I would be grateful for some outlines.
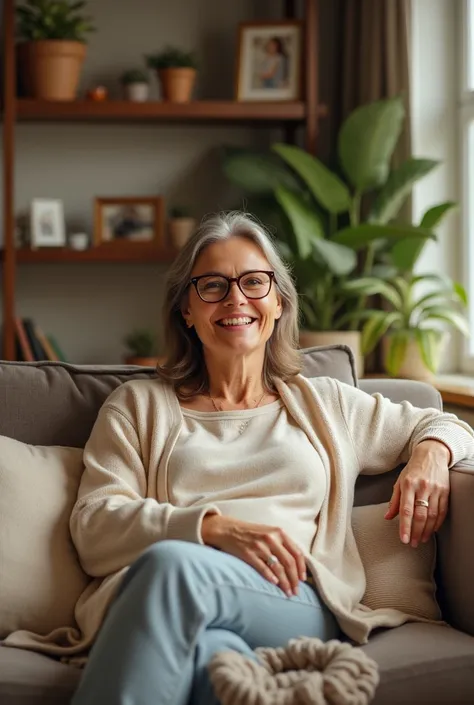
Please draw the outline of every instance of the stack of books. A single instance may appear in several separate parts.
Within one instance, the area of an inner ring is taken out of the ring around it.
[[[38,361],[42,360],[51,361],[66,361],[65,357],[55,338],[51,335],[45,335],[39,326],[30,318],[22,318],[15,318],[16,355],[18,360],[23,361]]]

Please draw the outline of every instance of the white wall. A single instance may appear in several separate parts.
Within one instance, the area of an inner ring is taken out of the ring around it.
[[[33,197],[54,197],[63,199],[68,229],[91,229],[93,196],[111,196],[161,194],[168,199],[190,204],[198,215],[233,205],[233,194],[221,174],[216,151],[221,144],[252,144],[269,139],[265,129],[223,126],[64,124],[20,124],[17,129],[16,212],[24,211]],[[271,17],[281,9],[269,0],[229,2],[182,0],[89,0],[89,8],[99,30],[91,38],[80,92],[97,82],[107,85],[113,97],[120,94],[118,78],[124,69],[141,64],[143,55],[159,49],[169,42],[197,51],[201,62],[196,97],[224,99],[233,97],[237,26],[240,21]],[[63,264],[55,265],[24,264],[18,267],[17,298],[19,315],[33,317],[45,331],[55,334],[71,362],[84,363],[113,363],[121,361],[123,336],[136,326],[147,325],[158,328],[164,265]],[[153,97],[157,96],[157,86],[153,82]]]
[[[411,88],[413,151],[415,155],[441,160],[442,164],[415,187],[413,197],[414,222],[419,222],[422,215],[430,206],[449,200],[459,201],[460,195],[458,145],[457,101],[459,84],[458,70],[457,13],[461,0],[412,0],[412,81]],[[418,268],[423,271],[443,272],[454,278],[460,278],[462,274],[460,218],[458,213],[451,213],[439,230],[439,242],[426,245]],[[460,341],[455,339],[449,347],[443,366],[443,371],[455,371],[459,366]]]

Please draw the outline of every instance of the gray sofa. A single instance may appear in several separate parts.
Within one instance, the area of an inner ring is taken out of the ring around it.
[[[472,705],[474,700],[474,472],[467,463],[452,470],[452,491],[449,517],[438,538],[438,597],[449,627],[416,623],[407,624],[392,630],[379,630],[363,649],[379,663],[381,679],[373,705]],[[102,403],[111,391],[126,380],[153,376],[153,370],[133,367],[100,367],[76,366],[57,363],[4,363],[0,364],[0,434],[31,444],[83,447]],[[80,671],[41,654],[0,645],[0,705],[67,705],[81,675]],[[308,376],[329,375],[350,384],[357,384],[350,352],[344,347],[314,349],[307,351],[305,372]],[[426,384],[396,380],[364,380],[358,385],[368,392],[378,391],[395,401],[406,399],[421,407],[441,407],[440,395]],[[392,473],[359,479],[355,503],[361,505],[385,502],[389,499],[396,474],[396,469]]]

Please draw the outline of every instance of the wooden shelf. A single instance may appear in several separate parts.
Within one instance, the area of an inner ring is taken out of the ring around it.
[[[86,262],[91,263],[95,262],[110,263],[170,263],[176,255],[175,251],[158,249],[156,246],[150,247],[146,245],[134,246],[117,248],[110,246],[103,246],[80,251],[67,248],[46,248],[34,250],[26,248],[16,249],[16,259],[18,263],[75,263]]]
[[[17,99],[16,104],[16,113],[19,121],[81,121],[152,122],[156,121],[169,122],[204,121],[231,122],[251,122],[304,121],[306,114],[305,102],[247,102],[225,101],[195,101],[183,104],[156,101],[141,103],[117,100],[99,101],[84,100],[67,102],[53,101],[40,101],[28,99]],[[317,110],[320,116],[327,115],[326,106],[320,105]]]

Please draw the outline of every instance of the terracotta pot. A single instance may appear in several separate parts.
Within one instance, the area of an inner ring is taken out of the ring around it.
[[[170,219],[168,225],[170,241],[174,249],[181,249],[189,239],[195,228],[195,218],[183,217],[181,218],[176,218]]]
[[[404,359],[398,372],[397,377],[433,383],[435,376],[425,365],[422,359],[418,344],[415,339],[410,339],[407,345]],[[387,372],[385,361],[388,355],[389,348],[390,336],[388,335],[382,339],[382,348],[384,363],[384,367]],[[441,359],[443,351],[449,340],[449,333],[445,332],[441,337],[439,343],[438,356]]]
[[[147,367],[156,367],[160,360],[160,357],[146,357],[130,356],[126,356],[125,359],[125,364],[130,365],[142,366]]]
[[[149,97],[149,87],[148,83],[142,83],[132,83],[124,85],[124,91],[126,99],[133,102],[146,102]]]
[[[361,350],[360,331],[325,331],[321,332],[317,331],[301,330],[299,336],[300,348],[307,348],[316,346],[339,345],[346,345],[351,348],[354,355],[356,371],[359,378],[362,378],[364,371],[364,359]]]
[[[186,103],[190,101],[196,78],[196,70],[192,68],[168,68],[168,69],[159,69],[158,74],[161,84],[162,94],[163,100],[178,103]]]
[[[56,40],[39,40],[22,43],[18,46],[19,62],[23,85],[28,96],[42,100],[72,101],[76,98],[80,75],[86,52],[86,46],[83,42]]]

